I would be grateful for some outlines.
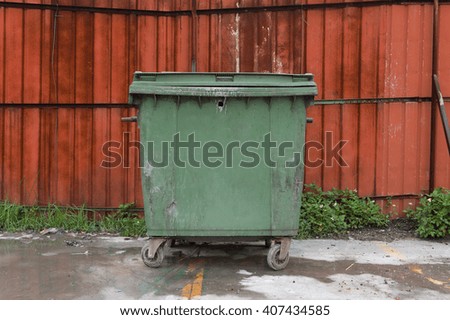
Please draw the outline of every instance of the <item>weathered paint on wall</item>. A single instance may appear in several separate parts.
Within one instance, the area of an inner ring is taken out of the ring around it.
[[[433,8],[431,2],[387,5],[385,0],[365,6],[363,1],[244,1],[213,0],[209,1],[30,1],[0,1],[0,107],[0,198],[30,204],[51,202],[99,207],[117,207],[120,203],[133,202],[142,205],[137,151],[134,143],[138,138],[137,125],[119,122],[121,117],[135,115],[136,109],[126,105],[128,88],[133,71],[191,71],[193,58],[197,71],[215,71],[313,73],[319,88],[318,100],[332,100],[366,98],[411,98],[393,102],[363,103],[315,105],[308,109],[308,116],[315,119],[307,128],[307,140],[333,146],[340,140],[348,141],[341,153],[348,166],[342,167],[335,163],[306,169],[306,183],[314,182],[328,189],[333,187],[357,189],[361,196],[414,195],[428,191],[430,159],[430,115]],[[110,140],[122,141],[125,133],[129,145],[117,150],[130,159],[129,168],[104,169],[100,167],[103,144]],[[450,187],[450,164],[442,128],[438,118],[435,175],[436,186]],[[450,96],[450,34],[441,30],[439,46],[439,75],[443,96]],[[450,5],[444,2],[440,7],[440,28],[447,31],[450,26]],[[309,151],[309,160],[327,159],[324,151],[313,147]],[[414,201],[408,198],[394,202],[401,209]]]

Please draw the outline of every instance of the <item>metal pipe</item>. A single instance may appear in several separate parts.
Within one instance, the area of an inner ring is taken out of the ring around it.
[[[0,7],[10,8],[25,9],[48,10],[57,10],[61,11],[82,12],[99,13],[112,14],[138,15],[151,16],[187,16],[191,15],[191,11],[187,10],[173,10],[169,11],[159,10],[128,9],[94,6],[61,5],[53,4],[24,3],[22,2],[12,2],[6,1],[4,2],[0,2]]]
[[[376,0],[372,1],[335,2],[328,2],[313,4],[303,3],[305,4],[282,5],[229,8],[205,9],[196,10],[196,15],[231,14],[241,13],[260,12],[286,11],[299,10],[312,10],[335,9],[341,9],[351,7],[363,8],[364,7],[390,6],[395,5],[414,5],[431,4],[433,0],[416,0],[411,1],[399,0]],[[59,5],[59,11],[86,12],[97,13],[134,15],[157,16],[192,16],[192,10],[153,10],[135,9],[115,8],[95,6]],[[0,3],[0,7],[24,9],[51,10],[56,10],[56,4],[45,4],[5,1]],[[450,3],[450,0],[441,0],[441,3]]]
[[[314,100],[313,105],[331,105],[360,104],[372,104],[395,103],[400,103],[415,102],[419,103],[424,102],[431,102],[431,97],[394,97],[390,98],[357,98],[335,99],[322,99]]]
[[[436,146],[436,110],[438,105],[438,101],[436,93],[436,89],[434,83],[433,75],[438,73],[439,42],[439,0],[434,0],[433,30],[432,51],[432,74],[431,78],[432,92],[431,113],[430,136],[430,145],[429,180],[429,192],[433,191],[435,187],[435,168]]]
[[[369,104],[399,103],[415,102],[418,103],[430,102],[432,101],[430,97],[393,97],[391,98],[354,98],[332,99],[322,99],[314,100],[313,105],[335,105],[358,104],[362,105]],[[64,108],[88,108],[92,109],[97,108],[138,108],[134,105],[125,103],[55,103],[50,102],[46,103],[0,103],[0,109],[5,108],[51,108],[55,109]],[[443,102],[450,102],[450,97],[443,97]]]
[[[447,116],[443,98],[440,89],[438,78],[436,74],[433,75],[435,90],[436,90],[435,95],[436,93],[437,97],[441,119],[443,125],[444,133],[446,139],[448,152],[450,156],[450,129]]]
[[[414,199],[418,199],[423,195],[417,194],[396,194],[392,195],[379,195],[369,196],[370,199],[375,200],[401,200]],[[359,197],[363,199],[365,197]]]
[[[128,108],[133,109],[138,108],[134,105],[123,103],[90,103],[92,104],[86,103],[0,103],[0,109],[9,108],[14,108],[23,109],[27,108],[50,109],[75,108],[86,108],[90,109],[101,108]]]
[[[192,0],[191,15],[191,28],[192,32],[191,53],[191,71],[196,73],[197,69],[197,40],[198,26],[198,22],[197,9],[196,0]]]

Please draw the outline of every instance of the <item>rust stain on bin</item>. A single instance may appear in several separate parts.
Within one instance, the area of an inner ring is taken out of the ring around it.
[[[307,140],[326,146],[326,131],[332,132],[333,141],[349,140],[342,153],[349,167],[323,166],[307,168],[305,183],[316,183],[327,189],[334,187],[357,189],[361,196],[417,194],[427,191],[429,181],[430,123],[431,72],[433,7],[431,2],[392,4],[370,1],[315,0],[213,1],[59,1],[58,11],[51,1],[16,1],[0,4],[0,198],[27,204],[45,204],[49,202],[97,207],[116,207],[122,203],[134,202],[142,207],[137,151],[132,142],[139,140],[138,126],[119,122],[121,117],[135,115],[137,109],[124,106],[133,71],[191,71],[192,53],[196,53],[197,71],[239,71],[313,73],[319,88],[319,99],[396,98],[409,97],[411,102],[316,105],[308,108],[308,117],[314,118],[314,123],[308,125]],[[122,142],[125,132],[132,139],[116,150],[123,159],[129,159],[129,167],[102,168],[102,146],[110,140]],[[450,97],[450,75],[441,71],[449,69],[450,34],[441,31],[439,45],[439,78],[444,96]],[[445,149],[437,147],[434,166],[436,186],[450,187],[450,162]],[[450,4],[440,3],[439,30],[450,29]],[[310,160],[324,160],[324,149],[309,149]],[[443,131],[437,120],[436,146],[445,145]],[[410,203],[410,199],[394,200],[399,213]],[[195,9],[198,21],[197,34],[192,36],[192,13]]]

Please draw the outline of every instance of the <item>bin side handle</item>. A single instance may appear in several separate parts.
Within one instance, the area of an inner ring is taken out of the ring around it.
[[[137,122],[137,116],[133,116],[129,117],[122,117],[121,120],[123,122]]]

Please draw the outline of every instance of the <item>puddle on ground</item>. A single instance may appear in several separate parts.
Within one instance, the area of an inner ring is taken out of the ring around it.
[[[0,240],[0,282],[5,289],[0,292],[0,299],[154,299],[181,298],[183,288],[195,279],[196,275],[202,270],[201,295],[206,298],[281,299],[327,299],[377,298],[381,299],[450,298],[450,269],[448,264],[388,265],[355,263],[352,259],[333,262],[292,257],[287,268],[278,272],[271,270],[266,264],[267,249],[258,245],[224,245],[175,247],[168,250],[162,266],[156,269],[146,268],[140,259],[140,249],[144,242],[129,243],[124,246],[101,244],[91,241],[78,241],[81,246],[69,246],[63,237],[51,237],[28,242],[13,240]]]

